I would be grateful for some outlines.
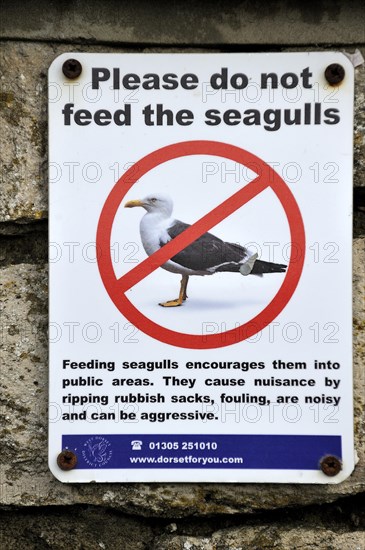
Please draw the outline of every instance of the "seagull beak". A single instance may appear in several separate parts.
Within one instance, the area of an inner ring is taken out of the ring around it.
[[[143,202],[140,200],[130,200],[132,201],[128,201],[124,206],[126,208],[138,207],[137,206],[143,207]]]

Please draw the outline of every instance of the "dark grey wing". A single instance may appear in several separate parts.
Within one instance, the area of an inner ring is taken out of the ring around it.
[[[210,268],[215,267],[221,264],[230,262],[236,264],[247,256],[247,250],[237,244],[227,243],[210,233],[205,233],[187,247],[170,259],[186,268],[198,271],[204,271]],[[174,223],[167,231],[169,235],[172,239],[191,226],[176,219]],[[162,247],[165,243],[160,242]]]

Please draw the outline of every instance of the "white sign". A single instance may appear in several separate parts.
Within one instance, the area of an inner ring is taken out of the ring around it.
[[[267,54],[62,54],[49,69],[50,203],[50,415],[49,456],[51,472],[61,481],[172,481],[338,483],[348,477],[354,468],[352,413],[352,331],[351,290],[353,67],[346,57],[339,52]],[[324,73],[329,68],[339,81],[335,86],[328,84]],[[68,451],[65,463],[76,467],[63,471],[60,451]]]

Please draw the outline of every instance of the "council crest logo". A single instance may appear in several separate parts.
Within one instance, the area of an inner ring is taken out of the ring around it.
[[[90,466],[96,468],[100,468],[105,466],[110,460],[113,454],[110,441],[104,437],[100,436],[91,436],[84,444],[84,448],[82,451],[82,455],[86,463]]]

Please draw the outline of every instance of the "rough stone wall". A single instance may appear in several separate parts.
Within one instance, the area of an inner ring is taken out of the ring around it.
[[[0,544],[2,548],[91,548],[216,550],[318,548],[352,550],[365,548],[365,423],[364,419],[365,349],[365,214],[364,201],[365,179],[365,111],[364,106],[365,66],[356,68],[354,187],[354,352],[355,374],[355,441],[359,461],[353,475],[342,484],[329,486],[198,484],[90,484],[64,485],[53,478],[47,467],[47,397],[48,393],[47,330],[47,70],[52,60],[64,51],[108,52],[149,51],[279,51],[336,49],[351,52],[358,46],[365,57],[364,12],[360,2],[343,3],[326,0],[312,4],[268,1],[259,5],[249,1],[232,5],[218,1],[206,7],[190,2],[172,4],[167,2],[128,4],[121,2],[80,0],[72,3],[28,2],[3,2],[0,33],[1,47],[1,162],[0,240],[1,308]]]

